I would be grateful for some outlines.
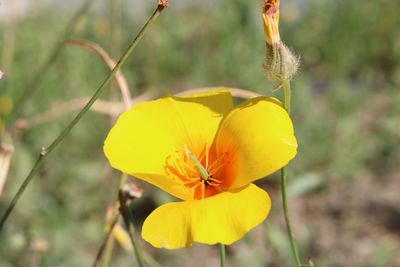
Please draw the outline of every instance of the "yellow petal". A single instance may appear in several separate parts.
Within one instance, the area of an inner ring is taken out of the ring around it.
[[[215,244],[217,243],[230,244],[238,240],[251,229],[259,224],[265,219],[269,212],[271,204],[268,194],[263,190],[252,184],[241,190],[234,192],[224,192],[211,197],[199,200],[180,202],[168,203],[154,210],[146,219],[143,225],[142,232],[142,238],[156,247],[172,249],[187,247],[191,246],[192,242],[196,242],[208,244]]]
[[[175,97],[177,99],[184,101],[189,101],[198,103],[206,106],[218,113],[220,113],[224,116],[229,115],[227,114],[233,110],[232,96],[228,90],[222,87],[218,89],[209,90],[205,92],[196,93],[185,96]]]
[[[179,178],[168,176],[165,170],[167,158],[181,150],[187,145],[193,153],[199,154],[206,144],[211,145],[214,139],[221,120],[226,110],[232,107],[232,98],[227,90],[219,90],[207,94],[187,97],[166,97],[158,100],[142,103],[134,107],[120,116],[116,124],[111,130],[105,141],[104,150],[106,156],[113,167],[121,171],[142,179],[159,187],[177,197],[183,199],[190,199],[191,196],[183,186]],[[216,109],[216,101],[220,101],[221,105]]]
[[[297,143],[294,134],[292,122],[286,111],[281,105],[279,101],[273,98],[259,97],[245,102],[230,113],[221,124],[219,132],[216,141],[216,147],[217,153],[229,153],[229,162],[224,168],[222,176],[225,177],[224,188],[238,188],[272,173],[284,166],[294,157],[297,151]]]

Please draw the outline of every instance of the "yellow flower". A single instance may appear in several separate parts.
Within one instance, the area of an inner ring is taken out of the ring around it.
[[[245,102],[234,109],[229,91],[221,89],[186,97],[174,97],[170,96],[153,101],[142,103],[121,115],[105,141],[104,152],[110,163],[114,168],[149,182],[183,201],[164,204],[152,212],[145,221],[142,228],[142,237],[154,246],[173,249],[191,246],[192,242],[211,244],[219,243],[232,244],[265,219],[270,209],[270,200],[267,193],[251,183],[274,172],[284,166],[295,156],[297,147],[290,118],[278,100],[273,98],[259,97]]]

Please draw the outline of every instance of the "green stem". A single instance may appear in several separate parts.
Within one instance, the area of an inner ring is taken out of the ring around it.
[[[111,260],[114,246],[114,239],[115,238],[111,237],[107,240],[104,251],[104,255],[103,255],[101,263],[101,267],[109,267],[110,265]]]
[[[289,114],[290,114],[291,108],[291,91],[290,82],[285,81],[285,82],[282,83],[282,85],[284,93],[284,107],[288,113]]]
[[[300,267],[302,266],[299,255],[295,239],[293,233],[290,220],[289,213],[287,197],[286,190],[286,179],[285,168],[281,168],[281,194],[284,213],[284,216],[286,224],[287,231],[290,243],[293,256],[296,263],[296,266]],[[290,113],[291,103],[291,91],[290,84],[288,81],[284,81],[282,84],[284,92],[284,106],[287,112]]]
[[[281,193],[285,219],[287,231],[290,243],[293,256],[295,260],[297,266],[299,267],[302,265],[300,259],[297,248],[295,239],[294,238],[290,220],[288,207],[286,189],[286,181],[285,168],[281,168]]]
[[[30,182],[32,178],[37,172],[42,164],[45,158],[61,143],[74,127],[81,119],[87,112],[93,104],[98,98],[110,82],[114,77],[117,72],[126,61],[130,55],[134,50],[144,35],[147,30],[153,23],[165,8],[165,6],[161,4],[158,4],[157,8],[137,35],[131,43],[114,68],[105,79],[89,101],[77,115],[70,123],[60,134],[47,148],[43,148],[36,162],[22,184],[6,210],[1,218],[0,225],[0,232],[1,232],[6,221],[10,214],[13,210],[19,199]]]
[[[150,267],[162,267],[157,261],[148,254],[144,252],[143,255],[144,260],[147,266]]]
[[[100,247],[96,255],[96,257],[92,265],[92,267],[96,267],[98,263],[102,257],[104,252],[108,253],[110,241],[112,238],[111,236],[115,226],[117,224],[119,216],[115,216],[105,237],[102,242]],[[110,254],[111,254],[112,251],[110,251]],[[108,256],[112,257],[111,256],[111,255]]]
[[[220,250],[220,266],[222,267],[226,267],[226,259],[225,246],[224,244],[220,244],[219,246]]]
[[[131,213],[128,208],[126,198],[121,190],[119,192],[119,201],[120,207],[119,207],[123,220],[125,224],[126,230],[130,239],[132,245],[134,249],[135,255],[138,262],[139,267],[144,267],[143,261],[143,257],[139,248],[131,231],[131,224],[133,217],[132,219]]]

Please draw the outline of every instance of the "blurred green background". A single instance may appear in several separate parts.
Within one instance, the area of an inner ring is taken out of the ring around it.
[[[400,266],[400,193],[400,0],[369,1],[353,0],[282,0],[280,30],[283,41],[301,57],[301,67],[293,82],[293,117],[300,150],[289,166],[290,211],[303,262],[310,256],[317,266]],[[8,221],[0,239],[0,266],[90,266],[103,239],[106,208],[115,201],[119,175],[109,167],[102,153],[102,143],[112,124],[111,116],[90,112],[78,125],[48,160],[30,185]],[[49,144],[74,116],[75,112],[66,113],[44,123],[30,127],[14,127],[12,131],[4,132],[6,121],[22,94],[31,91],[30,82],[40,75],[41,81],[18,113],[16,123],[35,116],[72,99],[91,95],[107,75],[108,69],[96,56],[80,47],[66,45],[46,72],[38,72],[57,43],[65,27],[84,1],[73,1],[68,5],[52,1],[9,1],[0,2],[0,67],[6,74],[0,82],[0,129],[3,143],[13,143],[15,150],[11,166],[0,201],[1,214],[33,164],[41,147]],[[265,53],[259,1],[236,0],[204,1],[171,1],[170,6],[161,16],[123,68],[131,93],[135,96],[149,90],[157,91],[159,95],[191,88],[222,85],[247,89],[268,95],[280,96],[281,92],[271,92],[277,85],[267,80],[262,68]],[[90,40],[100,45],[116,60],[152,12],[154,1],[112,1],[97,1],[74,26],[70,38]],[[294,266],[286,238],[280,200],[278,176],[274,175],[257,183],[270,193],[274,207],[265,224],[253,230],[243,239],[228,248],[228,266]],[[217,248],[200,245],[178,251],[156,250],[141,241],[145,250],[164,266],[219,266]],[[150,211],[171,198],[160,190],[140,182],[144,189],[144,196],[133,204],[139,233],[140,224]],[[111,266],[136,266],[132,255],[116,243]],[[101,98],[119,100],[118,88],[114,84]]]

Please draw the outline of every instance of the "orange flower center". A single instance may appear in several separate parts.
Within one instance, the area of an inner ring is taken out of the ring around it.
[[[221,153],[217,156],[214,149],[210,149],[206,143],[198,156],[193,154],[186,146],[181,150],[177,150],[176,153],[167,157],[165,169],[167,175],[175,177],[182,181],[185,187],[192,192],[193,199],[202,199],[219,193],[224,191],[224,178],[222,174],[224,168],[228,162],[229,153]]]

